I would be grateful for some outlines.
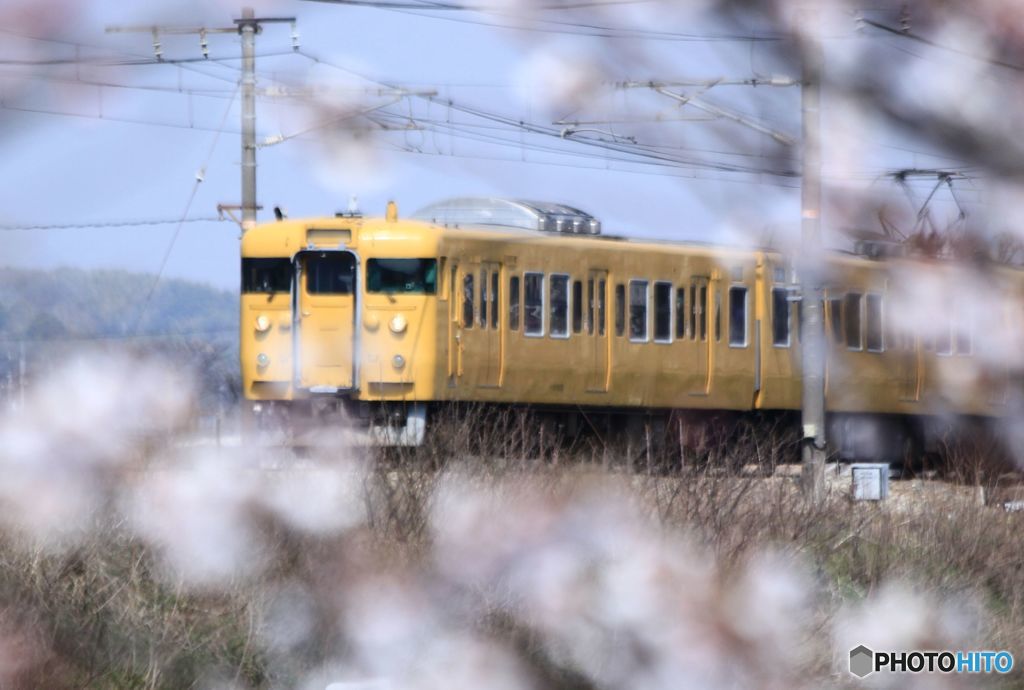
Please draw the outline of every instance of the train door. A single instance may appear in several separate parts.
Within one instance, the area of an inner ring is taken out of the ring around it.
[[[908,330],[897,333],[898,378],[900,389],[900,400],[914,402],[920,401],[920,382],[921,362],[920,339],[916,334]]]
[[[479,385],[489,387],[498,387],[501,382],[503,359],[500,303],[501,267],[499,263],[489,262],[482,264],[480,272],[480,315],[479,319],[481,338],[485,345],[481,352],[482,358]]]
[[[607,392],[610,361],[609,351],[610,345],[607,320],[608,286],[608,272],[604,270],[589,270],[586,288],[587,312],[587,332],[590,363],[588,370],[587,390],[591,392]]]
[[[450,297],[449,302],[448,329],[448,379],[450,387],[455,387],[463,373],[463,346],[462,342],[463,320],[463,310],[465,301],[464,288],[458,263],[453,260],[450,265],[449,280]]]
[[[466,267],[462,273],[461,355],[464,373],[470,385],[494,387],[499,385],[501,370],[501,350],[499,301],[497,289],[500,283],[500,264],[485,262],[476,267]]]
[[[694,395],[706,395],[709,391],[710,378],[711,338],[709,332],[709,300],[710,296],[709,281],[708,277],[692,277],[690,283],[690,329],[691,341],[696,347],[692,350],[693,356],[690,361],[691,369],[691,382],[690,393]]]
[[[354,388],[356,355],[355,334],[357,272],[355,255],[347,251],[310,251],[299,253],[296,258],[297,286],[296,297],[297,303],[295,331],[297,340],[296,377],[298,387],[315,391],[332,392]]]

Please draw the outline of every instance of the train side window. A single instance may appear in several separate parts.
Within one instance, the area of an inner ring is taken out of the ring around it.
[[[748,343],[747,322],[747,301],[748,289],[744,286],[732,286],[729,290],[729,345],[737,347],[746,347]]]
[[[720,290],[715,290],[714,295],[714,326],[715,342],[721,342],[721,294]]]
[[[569,334],[569,276],[565,274],[551,274],[549,278],[549,296],[550,336],[554,338],[567,338]]]
[[[499,270],[494,270],[491,274],[491,325],[492,329],[498,329],[499,325]]]
[[[605,336],[606,330],[606,291],[607,289],[605,280],[599,280],[598,285],[598,335],[602,337]]]
[[[838,298],[833,298],[828,301],[829,309],[829,319],[831,324],[831,328],[833,340],[837,343],[843,342],[842,300]]]
[[[789,347],[791,343],[791,313],[787,289],[783,287],[772,287],[772,323],[773,345],[777,347]]]
[[[488,324],[488,275],[486,270],[482,269],[480,275],[480,300],[479,321],[481,329],[486,329]]]
[[[966,324],[961,324],[961,328],[957,331],[956,346],[956,351],[958,355],[969,356],[973,354],[973,349],[972,334]]]
[[[615,334],[620,337],[624,335],[625,327],[625,286],[620,283],[615,285]]]
[[[595,319],[595,305],[594,282],[593,278],[589,278],[587,284],[587,329],[588,335],[594,335]]]
[[[572,299],[572,325],[573,333],[578,334],[582,332],[583,324],[583,299],[582,282],[578,280],[573,282]]]
[[[956,322],[955,345],[957,354],[968,356],[973,354],[973,321],[971,313],[963,300],[959,300],[956,305]]]
[[[524,273],[524,306],[525,336],[544,336],[544,306],[543,273]]]
[[[675,313],[676,317],[675,326],[675,336],[677,340],[686,338],[686,325],[687,321],[686,300],[686,288],[676,288],[676,298]]]
[[[696,285],[691,284],[690,289],[690,318],[689,331],[691,340],[695,340],[697,337],[697,320],[698,306]]]
[[[672,339],[672,284],[667,282],[656,282],[654,286],[654,309],[655,321],[654,336],[655,342],[664,343],[670,343]]]
[[[866,346],[868,351],[873,352],[884,352],[883,321],[882,296],[878,294],[867,294],[866,299]]]
[[[648,280],[631,280],[629,284],[630,288],[630,340],[637,342],[647,342],[648,338],[647,308],[648,304]]]
[[[935,338],[935,342],[934,346],[936,354],[946,356],[951,355],[953,351],[952,324],[952,320],[947,316],[938,334]]]
[[[470,330],[473,326],[474,314],[474,294],[475,290],[474,281],[474,275],[471,273],[466,273],[463,278],[463,327]]]
[[[858,293],[848,293],[845,297],[843,308],[844,323],[847,347],[852,350],[861,350],[863,346],[861,323],[861,301],[862,295]]]
[[[520,280],[519,276],[510,276],[509,281],[509,329],[513,331],[519,331],[520,315]]]
[[[699,327],[699,337],[701,341],[707,341],[707,302],[707,285],[701,285],[698,291],[698,303],[696,307],[698,315]]]

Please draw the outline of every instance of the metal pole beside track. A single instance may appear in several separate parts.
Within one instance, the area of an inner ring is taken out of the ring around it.
[[[247,7],[242,9],[242,18],[236,21],[242,44],[241,113],[241,145],[242,229],[243,233],[255,227],[257,220],[256,186],[255,95],[255,37],[260,28],[252,8]]]
[[[805,496],[812,501],[820,501],[824,493],[824,472],[826,456],[825,413],[825,350],[822,291],[823,273],[821,229],[821,167],[820,90],[823,56],[819,30],[820,18],[817,9],[803,10],[801,20],[804,30],[801,44],[802,64],[802,151],[801,220],[802,245],[801,258],[797,268],[802,290],[801,310],[802,400],[802,483]]]
[[[215,34],[237,33],[241,36],[242,50],[242,74],[240,83],[241,99],[241,157],[242,227],[243,233],[256,225],[258,207],[256,193],[256,103],[255,40],[265,23],[295,23],[295,17],[256,17],[253,8],[245,7],[242,11],[242,18],[234,20],[234,27],[209,28],[205,27],[158,26],[107,26],[107,32],[145,32],[152,33],[156,60],[163,61],[163,49],[160,39],[160,34],[195,34],[199,36],[204,58],[208,56],[208,35]],[[293,31],[293,49],[297,50],[297,34]],[[234,206],[219,206],[218,208],[237,208]]]

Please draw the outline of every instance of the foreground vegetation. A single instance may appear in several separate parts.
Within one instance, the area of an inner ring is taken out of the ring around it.
[[[728,448],[713,449],[667,472],[628,471],[621,452],[595,448],[553,451],[528,419],[511,426],[473,417],[452,422],[422,450],[380,452],[321,450],[301,458],[272,449],[185,449],[182,438],[133,435],[131,442],[80,446],[72,462],[50,459],[46,479],[78,493],[88,486],[97,500],[69,526],[13,515],[26,491],[41,491],[23,468],[4,475],[22,493],[0,492],[9,510],[0,547],[0,684],[4,687],[316,687],[347,680],[365,688],[844,687],[846,652],[861,641],[903,648],[1024,649],[1024,561],[1020,515],[984,506],[972,489],[945,482],[900,482],[893,500],[880,505],[849,502],[845,483],[833,483],[825,502],[812,506],[800,499],[794,476],[729,471]],[[0,456],[8,471],[17,463],[8,444]],[[60,427],[46,429],[53,444],[68,440]],[[49,487],[31,500],[56,500]],[[908,679],[896,677],[888,687],[906,687]],[[11,441],[11,426],[0,428],[0,437]]]

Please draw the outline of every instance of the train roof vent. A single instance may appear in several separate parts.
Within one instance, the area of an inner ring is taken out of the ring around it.
[[[450,227],[469,226],[492,226],[511,227],[548,232],[588,235],[600,235],[601,223],[592,216],[576,208],[555,203],[489,198],[473,198],[467,197],[446,200],[427,206],[414,214],[412,218]]]

